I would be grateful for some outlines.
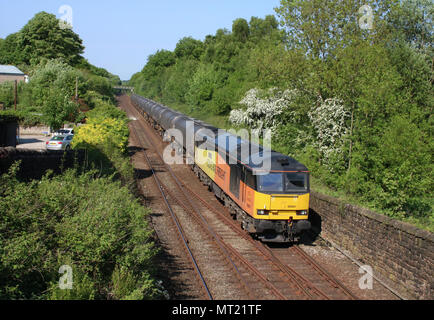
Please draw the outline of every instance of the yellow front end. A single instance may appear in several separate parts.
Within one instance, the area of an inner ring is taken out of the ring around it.
[[[255,219],[264,220],[297,220],[307,220],[309,208],[310,194],[296,195],[281,194],[271,195],[256,192],[255,197],[255,202],[253,216]],[[267,215],[258,215],[258,210],[263,210],[267,212]],[[300,215],[302,211],[306,211],[306,214]]]

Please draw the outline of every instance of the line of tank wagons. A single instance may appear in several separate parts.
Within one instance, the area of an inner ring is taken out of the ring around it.
[[[305,166],[292,158],[270,150],[270,159],[271,169],[265,172],[254,162],[253,158],[264,154],[264,149],[259,146],[252,148],[253,144],[229,133],[218,129],[197,119],[190,118],[165,106],[138,95],[132,95],[131,100],[133,104],[145,117],[158,132],[167,139],[167,130],[176,129],[182,132],[182,136],[168,137],[180,146],[181,151],[187,152],[186,146],[187,130],[194,129],[194,154],[188,154],[194,161],[193,169],[196,173],[225,204],[241,223],[243,228],[253,236],[265,242],[292,242],[297,240],[303,232],[310,229],[311,225],[308,219],[310,190],[309,181],[309,171]],[[247,143],[250,153],[246,155],[240,151]],[[259,150],[259,154],[252,154],[253,150]]]

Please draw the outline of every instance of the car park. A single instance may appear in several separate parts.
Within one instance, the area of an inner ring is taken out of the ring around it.
[[[73,139],[74,135],[57,135],[59,136],[55,136],[48,141],[46,143],[46,150],[53,151],[63,151],[61,150],[69,151],[71,148],[71,143]]]

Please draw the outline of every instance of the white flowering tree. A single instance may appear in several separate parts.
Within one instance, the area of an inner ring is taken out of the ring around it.
[[[240,102],[240,104],[246,106],[246,109],[238,109],[231,111],[229,121],[235,125],[244,125],[256,130],[273,129],[277,127],[281,122],[281,116],[285,109],[288,109],[298,91],[295,90],[290,90],[280,91],[275,88],[271,88],[266,93],[256,89],[249,90],[244,98]]]
[[[339,99],[333,98],[323,101],[319,101],[318,105],[311,110],[308,115],[315,133],[314,145],[320,153],[323,159],[323,164],[327,166],[331,170],[333,167],[333,162],[343,157],[343,148],[345,141],[345,136],[347,136],[349,132],[346,121],[351,115],[345,108],[343,101]]]
[[[345,137],[350,133],[346,123],[351,114],[345,110],[344,101],[335,98],[324,100],[321,97],[315,105],[308,113],[310,124],[303,129],[298,129],[296,125],[288,127],[291,132],[285,132],[284,126],[294,118],[293,125],[299,115],[294,109],[292,104],[296,102],[298,91],[294,90],[279,91],[278,89],[273,88],[266,91],[262,91],[258,89],[252,89],[248,91],[246,95],[239,103],[247,108],[233,110],[230,114],[229,120],[233,124],[239,126],[246,126],[252,129],[253,133],[261,132],[265,129],[277,130],[280,134],[287,134],[293,137],[288,141],[292,149],[302,147],[308,145],[312,145],[319,151],[322,162],[330,171],[333,171],[337,163],[344,159],[343,148],[345,144]],[[278,130],[280,125],[282,130]],[[313,130],[308,130],[309,126]]]

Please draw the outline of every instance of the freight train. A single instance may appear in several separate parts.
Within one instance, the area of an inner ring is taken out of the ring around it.
[[[309,170],[302,164],[292,158],[262,147],[198,120],[189,117],[153,101],[137,95],[131,95],[131,101],[136,108],[160,134],[177,146],[177,153],[181,154],[191,160],[189,163],[196,174],[225,205],[236,219],[241,222],[242,228],[256,238],[264,242],[273,242],[284,243],[297,241],[303,232],[312,228],[309,219],[310,182]],[[258,166],[256,157],[262,159],[262,166]],[[170,134],[176,129],[180,134]],[[263,163],[268,163],[266,171]]]

